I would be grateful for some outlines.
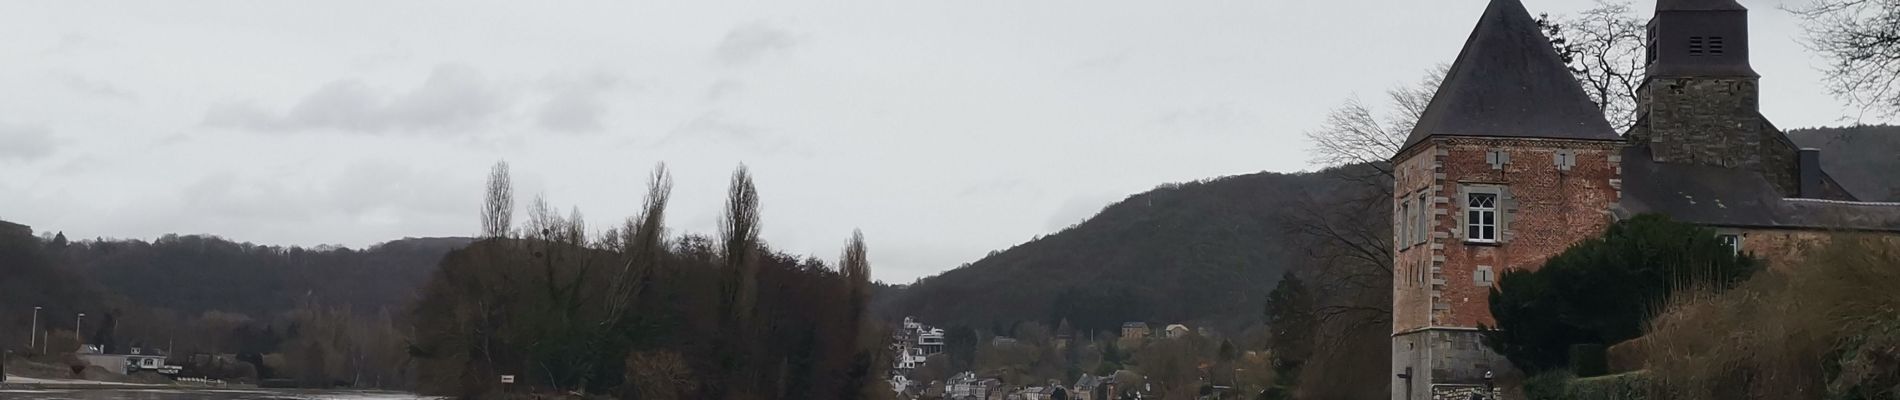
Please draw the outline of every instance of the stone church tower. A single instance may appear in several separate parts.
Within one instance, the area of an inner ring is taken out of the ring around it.
[[[1394,158],[1394,300],[1392,397],[1396,399],[1428,399],[1483,387],[1485,371],[1512,372],[1509,362],[1484,347],[1478,327],[1496,325],[1488,309],[1488,292],[1505,269],[1535,268],[1576,241],[1598,234],[1613,220],[1612,209],[1620,197],[1622,139],[1609,125],[1561,61],[1520,0],[1492,0],[1402,149]]]

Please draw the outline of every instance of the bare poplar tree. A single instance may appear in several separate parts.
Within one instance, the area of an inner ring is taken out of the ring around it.
[[[755,334],[757,322],[754,314],[759,265],[759,199],[753,180],[747,168],[742,164],[732,175],[723,217],[720,222],[722,267],[722,276],[719,283],[722,339],[720,364],[729,382],[713,389],[724,393],[712,393],[711,398],[748,397],[752,392],[766,389],[750,386],[763,368],[759,366],[756,349],[762,346]]]
[[[1805,20],[1808,47],[1829,60],[1830,64],[1825,70],[1825,83],[1831,93],[1855,106],[1884,117],[1900,116],[1900,91],[1896,91],[1895,84],[1900,78],[1900,0],[1814,0],[1805,6],[1789,10]]]
[[[751,311],[751,297],[756,288],[752,281],[756,280],[759,239],[759,199],[752,177],[745,166],[741,165],[732,176],[723,217],[720,223],[720,230],[723,241],[722,253],[732,286],[727,293],[731,308],[726,311],[731,315],[744,315]]]
[[[1626,130],[1635,123],[1638,92],[1646,75],[1647,58],[1645,52],[1645,22],[1634,13],[1630,3],[1598,0],[1596,7],[1580,12],[1575,16],[1556,19],[1546,16],[1538,20],[1540,25],[1567,66],[1612,127],[1619,131]]]
[[[852,308],[849,316],[854,324],[862,324],[865,312],[864,307],[868,301],[870,286],[868,251],[861,230],[854,230],[852,236],[846,245],[839,263],[840,271],[849,285],[849,301]]]
[[[495,238],[508,236],[511,227],[514,204],[514,194],[508,165],[504,160],[493,165],[487,182],[484,206],[482,212],[483,236],[487,238]]]
[[[672,178],[664,163],[655,167],[647,186],[648,190],[642,210],[638,215],[628,218],[622,229],[620,248],[626,259],[621,269],[617,271],[611,285],[608,301],[608,321],[604,326],[616,326],[624,317],[632,301],[638,297],[647,282],[658,269],[664,249],[665,234],[664,215],[672,188]]]

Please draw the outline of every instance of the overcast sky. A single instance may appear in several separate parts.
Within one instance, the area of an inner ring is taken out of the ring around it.
[[[724,4],[707,1],[237,1],[159,2],[10,1],[0,5],[0,218],[81,237],[152,238],[165,233],[206,233],[263,244],[364,246],[401,237],[475,235],[485,169],[500,159],[512,164],[523,199],[540,193],[561,210],[576,206],[598,226],[634,213],[650,167],[667,162],[677,182],[670,222],[680,230],[712,233],[728,176],[740,162],[752,167],[760,185],[766,241],[783,249],[833,258],[854,227],[867,233],[877,279],[906,283],[1080,221],[1114,200],[1166,183],[1253,172],[1310,170],[1302,132],[1318,126],[1327,110],[1354,94],[1367,99],[1455,57],[1486,1],[885,1]],[[1819,88],[1818,60],[1800,46],[1796,22],[1769,1],[1743,1],[1753,9],[1755,67],[1763,76],[1763,111],[1781,127],[1838,124],[1849,111]],[[1527,0],[1533,12],[1568,13],[1590,7],[1589,0]]]

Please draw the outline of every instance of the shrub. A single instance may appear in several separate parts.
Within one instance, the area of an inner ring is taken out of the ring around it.
[[[1558,370],[1537,375],[1526,380],[1524,384],[1525,397],[1530,400],[1567,400],[1566,393],[1570,384],[1576,378],[1567,371]]]
[[[1600,344],[1589,343],[1572,345],[1569,352],[1570,364],[1570,370],[1580,377],[1594,377],[1608,374],[1608,367],[1606,347]]]
[[[1491,290],[1489,307],[1499,327],[1485,330],[1485,343],[1517,366],[1533,373],[1567,366],[1571,344],[1613,344],[1639,336],[1654,307],[1678,291],[1693,287],[1726,288],[1748,277],[1756,268],[1756,261],[1736,254],[1709,229],[1673,221],[1661,215],[1646,214],[1612,224],[1602,236],[1579,242],[1534,271],[1514,269],[1502,273],[1498,285]]]
[[[1567,398],[1579,400],[1638,400],[1647,398],[1648,385],[1646,379],[1646,375],[1641,371],[1621,374],[1578,379],[1570,385]]]

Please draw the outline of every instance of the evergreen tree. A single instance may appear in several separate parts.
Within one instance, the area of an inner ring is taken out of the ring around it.
[[[1649,213],[1611,225],[1601,236],[1582,241],[1549,260],[1536,271],[1516,269],[1505,271],[1490,292],[1490,309],[1499,326],[1485,329],[1485,343],[1521,368],[1534,372],[1567,366],[1572,344],[1610,345],[1640,336],[1654,306],[1665,303],[1671,294],[1692,289],[1727,289],[1755,272],[1758,262],[1723,243],[1711,230]]]

